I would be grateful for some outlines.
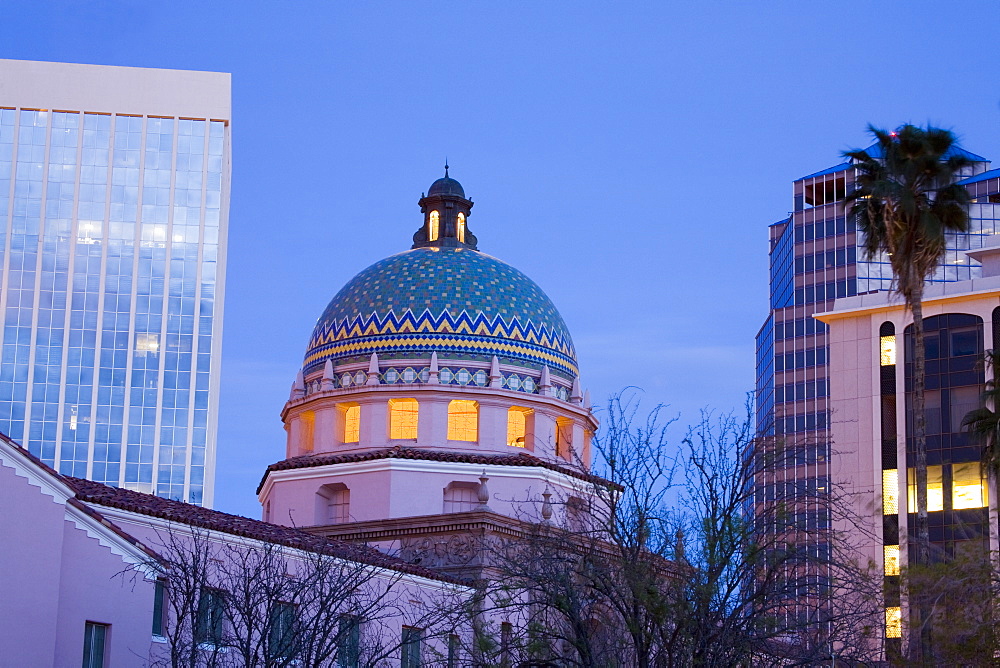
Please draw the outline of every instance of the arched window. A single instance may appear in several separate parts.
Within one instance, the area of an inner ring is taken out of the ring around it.
[[[450,513],[470,511],[476,508],[478,504],[478,495],[479,485],[476,483],[459,481],[455,481],[448,484],[444,491],[444,513]]]
[[[429,221],[428,240],[433,241],[438,239],[440,231],[440,216],[439,211],[435,210],[430,212]]]
[[[507,442],[509,446],[523,448],[527,447],[529,420],[532,414],[531,409],[517,406],[514,406],[508,409],[507,430]]]
[[[478,403],[470,400],[454,400],[449,403],[448,412],[448,439],[452,440],[474,442],[478,440]]]
[[[350,521],[350,490],[344,483],[330,483],[322,486],[317,493],[316,502],[316,524],[321,525],[345,523]]]
[[[358,443],[360,439],[360,406],[357,404],[347,404],[344,409],[343,416],[343,423],[344,427],[343,438],[343,443]]]
[[[400,439],[413,440],[417,439],[418,419],[418,402],[410,397],[401,399],[390,399],[389,404],[389,438],[396,440]]]
[[[457,215],[456,232],[457,239],[461,242],[465,243],[466,219],[464,213],[459,212]]]

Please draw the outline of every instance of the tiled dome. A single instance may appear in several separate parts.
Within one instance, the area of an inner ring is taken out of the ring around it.
[[[569,331],[553,303],[529,277],[502,261],[469,248],[424,248],[412,249],[377,262],[354,277],[334,297],[316,324],[305,358],[304,370],[308,374],[330,359],[337,365],[350,361],[365,361],[375,352],[381,359],[428,358],[433,351],[442,359],[489,361],[493,357],[536,370],[547,364],[552,372],[569,379],[577,375],[575,353]]]

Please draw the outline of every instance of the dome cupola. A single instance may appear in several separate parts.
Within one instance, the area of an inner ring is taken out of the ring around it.
[[[382,364],[414,369],[426,376],[432,354],[436,354],[442,365],[486,378],[494,361],[522,370],[511,370],[510,386],[526,386],[536,392],[543,372],[568,393],[577,373],[576,355],[570,333],[554,304],[537,284],[519,270],[477,249],[477,240],[466,224],[473,202],[465,198],[462,185],[447,175],[437,180],[419,201],[424,220],[410,250],[385,258],[357,274],[334,296],[314,327],[302,369],[307,379],[320,372],[329,361],[336,368],[367,363],[374,353]]]
[[[445,176],[436,180],[430,187],[427,193],[417,201],[424,216],[424,223],[414,235],[412,248],[434,247],[439,248],[462,248],[477,249],[477,238],[468,228],[468,218],[474,203],[466,197],[462,185],[448,175],[449,166],[445,163]]]

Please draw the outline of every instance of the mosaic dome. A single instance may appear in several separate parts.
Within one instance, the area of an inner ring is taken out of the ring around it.
[[[469,248],[418,247],[381,260],[359,273],[336,294],[316,324],[306,355],[304,369],[307,374],[319,368],[329,359],[336,365],[351,361],[365,361],[375,352],[382,359],[428,358],[435,351],[443,365],[447,359],[489,361],[496,355],[502,361],[536,370],[547,364],[551,372],[568,379],[577,376],[575,353],[568,329],[552,301],[529,277],[502,261]]]

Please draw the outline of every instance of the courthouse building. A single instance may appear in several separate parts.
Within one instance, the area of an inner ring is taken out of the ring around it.
[[[457,636],[422,645],[421,629],[406,625],[407,606],[447,587],[460,596],[473,594],[465,583],[490,575],[483,540],[497,535],[508,541],[540,521],[570,525],[587,522],[594,486],[608,483],[589,474],[590,443],[597,424],[581,386],[575,351],[568,328],[551,300],[526,274],[482,252],[469,224],[473,203],[459,183],[447,176],[434,182],[421,200],[412,247],[366,268],[337,292],[315,327],[281,415],[289,438],[279,445],[258,489],[264,521],[236,517],[183,502],[59,474],[7,439],[0,440],[0,530],[13,547],[0,552],[0,588],[13,595],[0,598],[0,647],[22,665],[72,665],[84,656],[88,666],[129,665],[164,652],[162,604],[156,578],[171,576],[156,567],[168,532],[185,537],[205,534],[218,545],[279,544],[294,556],[315,553],[376,566],[387,582],[400,582],[402,606],[383,620],[401,645],[392,660],[414,667],[432,655],[448,666],[470,665]],[[36,564],[38,576],[24,577],[24,563]],[[128,582],[114,576],[124,570],[138,575]]]

